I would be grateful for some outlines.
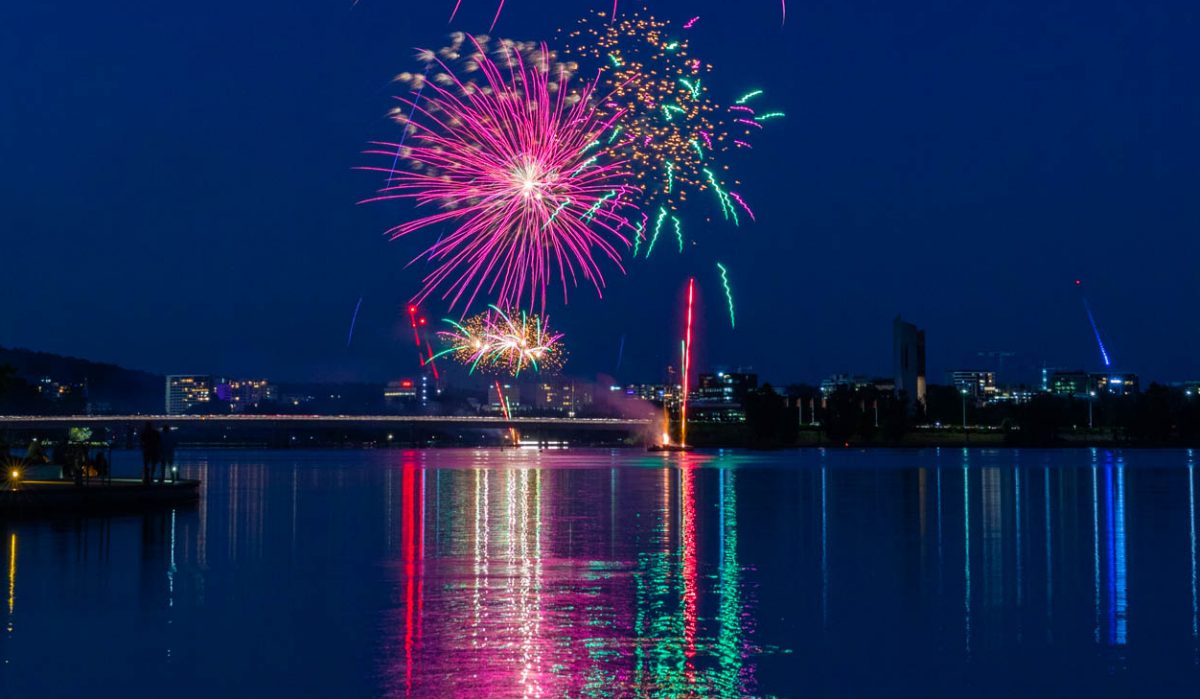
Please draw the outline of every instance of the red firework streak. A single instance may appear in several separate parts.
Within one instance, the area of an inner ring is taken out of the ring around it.
[[[506,420],[512,419],[507,399],[499,382],[497,379],[494,383],[497,393],[497,397],[502,413]],[[514,426],[509,425],[509,434],[514,446],[518,445],[519,442],[517,433]]]
[[[692,329],[694,297],[694,278],[689,278],[686,320],[686,328],[684,342],[681,413],[681,424],[680,445],[686,445],[687,402],[688,402],[691,349],[692,339]]]
[[[414,340],[420,365],[423,369],[428,363],[436,383],[441,379],[434,359],[434,353],[427,338],[423,350],[419,327],[427,326],[427,319],[423,316],[417,317],[418,308],[414,305],[408,305],[408,312],[411,326],[414,334]]]

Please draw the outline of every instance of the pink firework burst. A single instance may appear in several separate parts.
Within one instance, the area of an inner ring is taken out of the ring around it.
[[[621,228],[633,229],[622,214],[626,208],[637,208],[627,200],[637,189],[627,184],[631,175],[623,161],[607,161],[599,145],[618,115],[602,121],[591,106],[592,83],[577,90],[567,89],[568,76],[549,70],[545,61],[528,63],[519,51],[511,51],[498,66],[472,37],[477,50],[473,59],[481,77],[462,82],[444,62],[435,62],[443,70],[425,84],[425,101],[402,99],[413,118],[404,120],[409,136],[405,144],[378,143],[369,153],[400,159],[409,167],[399,172],[383,167],[363,168],[386,173],[389,178],[376,197],[365,200],[404,199],[439,207],[441,211],[399,224],[387,232],[393,240],[443,223],[456,226],[415,259],[428,259],[433,266],[414,301],[419,303],[437,290],[452,308],[462,301],[464,315],[482,292],[502,307],[545,308],[548,285],[560,282],[565,302],[568,285],[577,286],[581,277],[601,293],[604,283],[600,262],[606,257],[622,272],[617,245],[630,245]]]

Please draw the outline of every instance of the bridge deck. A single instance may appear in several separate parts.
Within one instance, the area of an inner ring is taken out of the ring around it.
[[[68,416],[0,416],[0,427],[19,427],[133,424],[139,424],[149,421],[157,425],[165,423],[173,425],[194,424],[289,424],[312,425],[348,423],[358,425],[416,425],[503,428],[511,426],[551,426],[577,428],[622,429],[642,429],[652,424],[651,419],[620,418],[514,417],[510,419],[495,416],[331,415],[134,415],[72,415]]]

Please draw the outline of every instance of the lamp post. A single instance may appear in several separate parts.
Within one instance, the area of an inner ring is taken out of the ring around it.
[[[964,388],[960,391],[962,398],[962,426],[965,433],[967,428],[966,413],[966,402],[967,392]]]
[[[1088,422],[1089,430],[1093,429],[1093,405],[1096,394],[1097,393],[1093,390],[1089,392],[1088,409],[1089,407]]]

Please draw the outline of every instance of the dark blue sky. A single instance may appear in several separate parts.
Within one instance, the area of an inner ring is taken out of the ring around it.
[[[582,288],[550,314],[571,341],[570,374],[613,372],[620,338],[626,336],[621,378],[654,380],[675,353],[676,300],[690,269],[698,274],[706,316],[697,364],[751,365],[773,382],[812,381],[831,371],[890,372],[890,320],[898,312],[927,328],[932,379],[953,366],[982,363],[979,350],[1016,351],[1012,364],[1096,367],[1099,359],[1073,279],[1082,278],[1116,364],[1158,380],[1200,377],[1200,329],[1193,310],[1200,291],[1200,89],[1200,6],[1193,2],[1069,0],[898,3],[891,0],[792,0],[784,29],[774,0],[649,2],[655,15],[682,20],[699,13],[692,49],[715,64],[714,96],[762,86],[787,117],[759,136],[756,149],[731,161],[758,216],[758,224],[704,231],[704,254],[633,264],[625,277],[613,271],[603,302]],[[486,31],[494,0],[464,0],[456,22],[446,25],[453,0],[328,0],[86,3],[48,0],[0,6],[0,257],[3,261],[0,343],[84,356],[152,370],[264,375],[272,378],[380,379],[412,372],[401,312],[420,275],[403,268],[420,241],[387,243],[380,234],[411,209],[404,204],[354,205],[378,184],[374,176],[354,171],[366,140],[397,136],[387,119],[395,72],[413,68],[412,47],[440,45],[449,30]],[[550,40],[556,27],[575,22],[593,3],[508,0],[495,35]],[[738,293],[738,328],[729,331],[711,258],[728,264]],[[345,347],[349,317],[360,295],[364,299],[353,346]]]

